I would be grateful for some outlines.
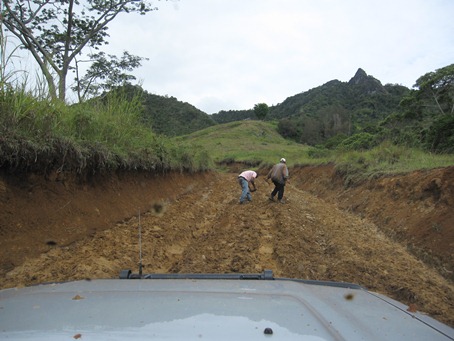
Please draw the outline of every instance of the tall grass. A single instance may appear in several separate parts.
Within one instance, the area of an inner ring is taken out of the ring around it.
[[[100,100],[69,106],[62,103],[39,99],[21,88],[12,90],[11,87],[3,87],[0,91],[0,168],[20,171],[37,171],[66,170],[82,172],[98,172],[102,170],[126,169],[160,171],[178,170],[184,171],[208,170],[211,161],[206,153],[189,150],[182,145],[156,135],[141,123],[140,118],[142,103],[140,96],[129,97],[119,92],[106,96]]]
[[[348,163],[362,164],[366,168],[373,172],[396,173],[403,173],[421,169],[428,169],[440,167],[444,167],[454,165],[454,154],[435,154],[426,152],[419,149],[411,148],[403,146],[395,145],[388,141],[386,141],[369,151],[353,151],[337,154],[335,160],[337,164]]]
[[[417,170],[430,169],[450,166],[454,165],[454,154],[432,154],[418,149],[395,145],[388,141],[386,141],[371,150],[365,151],[333,152],[333,159],[336,165],[337,171],[343,174],[346,180],[346,184],[350,184],[361,181],[368,178],[380,176],[386,174],[399,174],[406,173]]]

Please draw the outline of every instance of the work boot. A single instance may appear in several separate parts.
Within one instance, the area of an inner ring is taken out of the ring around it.
[[[274,197],[271,195],[270,194],[269,200],[274,202]]]
[[[280,198],[279,203],[284,204],[285,204],[285,202],[282,198],[281,200]]]

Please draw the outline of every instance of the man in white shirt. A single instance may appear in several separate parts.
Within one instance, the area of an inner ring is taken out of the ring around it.
[[[252,201],[251,190],[252,192],[256,191],[255,180],[258,176],[257,172],[250,170],[249,170],[242,172],[238,177],[238,182],[242,189],[242,191],[239,203],[242,204],[244,203],[247,198],[247,201]],[[250,191],[249,185],[249,184],[253,187]]]

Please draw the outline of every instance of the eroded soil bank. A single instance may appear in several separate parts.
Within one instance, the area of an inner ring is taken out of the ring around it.
[[[451,280],[453,261],[453,229],[454,167],[372,180],[355,187],[345,188],[343,180],[331,166],[291,169],[291,179],[286,189],[286,205],[267,200],[272,187],[259,177],[257,192],[253,193],[253,201],[245,205],[238,205],[240,189],[236,180],[237,173],[171,174],[156,177],[145,174],[119,174],[95,177],[82,181],[61,175],[46,179],[36,176],[21,177],[0,176],[0,258],[0,287],[5,288],[47,282],[91,278],[114,278],[123,269],[138,270],[138,230],[142,231],[144,272],[192,272],[201,273],[260,272],[265,269],[272,269],[276,277],[286,277],[359,283],[370,290],[381,292],[449,324],[454,326],[454,287]]]
[[[399,176],[388,176],[369,180],[354,186],[345,187],[345,179],[336,172],[332,165],[300,168],[294,171],[294,185],[319,197],[330,203],[334,203],[343,210],[354,213],[374,223],[388,236],[400,242],[407,247],[422,260],[428,264],[435,267],[445,277],[454,282],[454,167],[418,171]]]

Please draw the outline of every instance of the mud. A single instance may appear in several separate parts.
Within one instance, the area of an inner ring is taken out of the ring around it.
[[[259,272],[271,268],[276,277],[300,278],[358,283],[370,290],[383,293],[450,325],[454,325],[454,287],[451,279],[453,262],[453,228],[454,169],[450,168],[371,180],[355,187],[347,187],[332,166],[291,168],[291,180],[286,187],[285,204],[268,201],[272,187],[259,176],[257,192],[253,193],[253,201],[244,205],[237,204],[241,189],[236,180],[237,173],[171,174],[160,176],[121,174],[94,177],[83,181],[59,175],[47,180],[34,175],[23,178],[2,175],[0,183],[0,257],[0,288],[17,287],[47,282],[94,278],[116,278],[122,269],[138,270],[139,254],[139,229],[141,233],[144,273],[204,273]]]

